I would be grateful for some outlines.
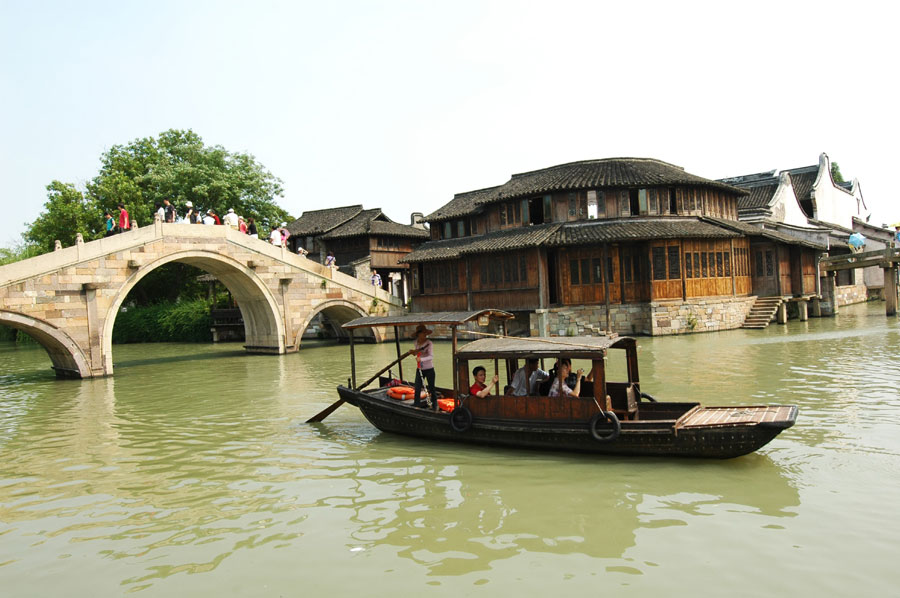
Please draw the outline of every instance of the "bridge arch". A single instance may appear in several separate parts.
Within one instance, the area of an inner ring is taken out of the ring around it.
[[[16,312],[5,310],[0,310],[0,324],[20,330],[26,333],[42,346],[47,352],[52,362],[52,366],[58,377],[88,378],[92,376],[89,360],[77,343],[64,331],[42,320]]]
[[[141,266],[118,291],[106,315],[102,338],[102,350],[105,360],[104,368],[107,375],[112,374],[112,333],[116,317],[122,304],[136,284],[153,270],[172,262],[184,263],[201,269],[215,276],[231,293],[240,308],[245,328],[246,347],[251,351],[281,354],[285,352],[285,326],[279,305],[273,293],[252,269],[226,255],[207,250],[187,250],[170,254]]]
[[[306,330],[314,318],[320,314],[325,314],[331,320],[340,325],[360,317],[365,317],[370,315],[367,311],[357,304],[353,302],[343,299],[333,299],[322,303],[317,306],[309,314],[295,331],[294,337],[296,340],[295,349],[299,349],[302,341],[302,335]],[[374,337],[376,342],[383,342],[384,338],[383,331],[379,328],[364,329],[370,331]]]

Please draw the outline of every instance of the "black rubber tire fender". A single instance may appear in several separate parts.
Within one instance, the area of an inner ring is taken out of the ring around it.
[[[641,391],[640,393],[640,397],[641,399],[645,399],[650,402],[654,403],[658,402],[657,401],[653,396],[648,393]]]
[[[457,406],[450,414],[450,425],[455,432],[462,433],[466,432],[471,428],[473,421],[473,416],[470,410],[464,406]]]
[[[590,431],[593,438],[599,442],[612,442],[619,436],[621,429],[621,425],[619,420],[613,411],[602,411],[591,418],[590,423]],[[608,421],[612,424],[612,430],[606,433],[602,432],[597,425]]]

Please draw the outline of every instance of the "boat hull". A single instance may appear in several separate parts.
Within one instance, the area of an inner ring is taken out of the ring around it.
[[[341,398],[359,408],[365,417],[380,430],[420,438],[506,447],[619,455],[669,456],[711,458],[733,458],[756,451],[793,424],[796,417],[796,407],[780,407],[785,415],[774,421],[722,424],[679,426],[681,420],[622,421],[620,434],[613,440],[603,441],[594,438],[586,421],[520,420],[475,417],[467,430],[460,432],[452,429],[449,414],[420,409],[342,386],[337,389]]]

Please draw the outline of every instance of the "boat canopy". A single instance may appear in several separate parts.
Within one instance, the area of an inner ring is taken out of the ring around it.
[[[487,318],[493,320],[508,320],[514,318],[514,315],[508,312],[497,310],[479,310],[477,311],[442,312],[428,312],[389,316],[369,316],[355,319],[342,325],[343,329],[352,329],[368,327],[389,326],[414,326],[419,324],[430,325],[438,324],[452,326]]]
[[[479,339],[460,347],[457,352],[457,357],[462,360],[471,360],[495,358],[539,358],[563,356],[574,358],[597,359],[602,357],[608,348],[623,348],[634,347],[636,343],[635,338],[614,336],[600,336],[596,337],[529,337],[515,338],[511,337]]]

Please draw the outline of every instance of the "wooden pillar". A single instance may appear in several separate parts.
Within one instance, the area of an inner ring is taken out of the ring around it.
[[[884,295],[886,307],[886,316],[892,316],[897,314],[898,302],[898,269],[896,265],[889,267],[883,268],[884,274]]]
[[[548,257],[545,249],[537,249],[538,265],[538,309],[546,309],[549,302],[549,284],[555,283],[548,280],[547,263]]]
[[[466,288],[466,293],[467,311],[473,311],[472,286],[472,280],[470,258],[466,257],[465,260]]]
[[[601,270],[603,275],[606,311],[606,331],[607,333],[611,331],[610,298],[609,279],[610,272],[607,266],[608,260],[608,245],[604,244],[602,248],[602,258]]]
[[[799,313],[799,321],[808,321],[808,310],[809,302],[804,299],[797,302]]]
[[[733,237],[730,241],[730,261],[731,265],[732,293],[732,297],[736,296],[736,277],[735,273],[736,267],[734,241]]]
[[[778,295],[783,297],[784,293],[782,286],[781,276],[780,271],[780,246],[773,243],[775,266],[776,286]]]

